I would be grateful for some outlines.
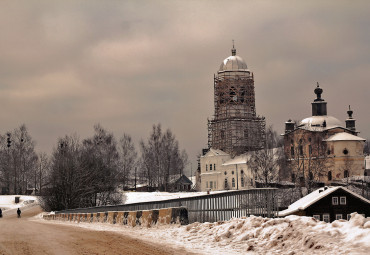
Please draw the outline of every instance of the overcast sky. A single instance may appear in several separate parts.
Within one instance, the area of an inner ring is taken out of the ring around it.
[[[125,132],[132,135],[135,142],[148,138],[153,123],[161,123],[164,128],[170,128],[179,140],[181,148],[186,149],[195,169],[195,157],[207,144],[207,119],[213,115],[213,77],[223,60],[231,54],[230,50],[234,39],[238,55],[244,59],[255,78],[256,104],[257,114],[265,116],[268,125],[272,125],[279,133],[283,132],[284,122],[290,118],[300,120],[311,115],[311,103],[315,96],[313,91],[318,81],[323,89],[323,97],[328,103],[328,113],[344,122],[349,104],[353,110],[360,136],[370,139],[370,1],[155,1],[5,1],[0,1],[0,133],[5,133],[25,123],[37,144],[37,151],[51,152],[58,138],[75,132],[83,139],[93,134],[93,125],[98,123],[119,137]]]

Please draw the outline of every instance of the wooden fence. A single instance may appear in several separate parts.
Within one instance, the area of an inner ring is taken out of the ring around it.
[[[189,216],[189,222],[211,222],[228,220],[234,217],[250,216],[251,215],[273,218],[277,216],[277,204],[276,193],[277,189],[271,188],[257,188],[259,189],[254,189],[234,191],[226,191],[221,193],[217,193],[184,198],[173,199],[161,201],[155,201],[118,205],[83,208],[73,209],[55,212],[58,213],[89,213],[111,211],[137,211],[176,207],[183,207],[187,208]]]

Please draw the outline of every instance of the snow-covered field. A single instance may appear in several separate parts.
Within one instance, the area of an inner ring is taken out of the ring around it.
[[[24,208],[38,203],[38,201],[37,197],[33,196],[15,195],[0,195],[0,207],[2,210],[3,215],[7,215],[11,213],[15,213],[16,209],[19,208]],[[19,197],[19,203],[15,203],[15,197]]]
[[[74,227],[85,228],[100,231],[111,231],[134,237],[166,247],[182,247],[188,251],[200,254],[277,254],[333,254],[337,255],[344,254],[369,254],[370,246],[370,219],[357,214],[353,214],[350,221],[342,220],[327,223],[308,217],[290,216],[283,218],[272,219],[252,216],[247,218],[236,218],[225,222],[205,223],[194,223],[186,226],[170,225],[154,226],[150,229],[138,226],[133,228],[128,226],[116,225],[104,223],[76,223],[56,221],[44,221],[41,215],[35,216],[32,220],[41,221],[47,224],[66,224]],[[206,193],[163,193],[155,192],[149,193],[129,192],[126,203],[175,198],[191,195],[201,195]],[[11,210],[21,206],[28,206],[36,202],[36,198],[22,196],[20,204],[14,204],[14,196],[0,196],[0,207]]]
[[[164,192],[124,192],[124,203],[127,204],[144,202],[153,201],[159,201],[173,199],[181,198],[198,196],[207,194],[207,192],[180,192],[176,193]],[[211,194],[222,193],[220,192],[224,193],[226,191],[212,191]]]

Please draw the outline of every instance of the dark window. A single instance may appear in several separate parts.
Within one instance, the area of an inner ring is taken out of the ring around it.
[[[346,155],[347,155],[349,151],[345,148],[343,151],[343,154]]]
[[[216,165],[214,163],[214,171],[216,171]]]
[[[225,179],[224,184],[226,189],[227,187],[228,189],[228,182],[226,178]],[[225,171],[225,173],[226,173],[226,172]]]
[[[313,154],[312,153],[312,147],[313,146],[309,145],[309,155]]]
[[[241,170],[241,174],[244,174],[244,172],[245,171]]]
[[[332,205],[338,205],[338,197],[332,197]]]
[[[340,197],[340,205],[346,205],[346,197],[344,196],[345,197]]]
[[[227,175],[227,172],[225,170],[224,174]]]
[[[291,146],[291,157],[294,157],[294,146]]]
[[[235,187],[235,178],[232,178],[232,187]]]
[[[206,171],[208,171],[208,165],[206,163]]]
[[[323,214],[323,221],[329,223],[330,221],[330,215],[328,214]]]
[[[212,171],[212,164],[210,164],[210,171]]]
[[[344,173],[344,178],[345,178],[349,177],[349,173],[348,170],[345,170]]]
[[[244,187],[244,179],[245,178],[241,177],[241,187]]]
[[[303,146],[301,145],[299,145],[299,150],[300,156],[303,156]]]
[[[332,179],[332,174],[330,170],[328,173],[328,181],[331,181]]]
[[[232,171],[232,175],[234,175],[234,171]]]

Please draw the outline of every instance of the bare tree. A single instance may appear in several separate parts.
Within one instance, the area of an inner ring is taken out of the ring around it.
[[[134,144],[133,144],[131,136],[125,133],[121,138],[119,142],[120,167],[120,180],[123,186],[123,187],[127,186],[129,178],[130,178],[133,171],[137,164],[137,153]]]
[[[50,160],[46,153],[40,153],[38,156],[38,167],[35,167],[34,176],[34,188],[38,187],[38,194],[41,195],[43,194],[43,188],[49,185],[49,176],[50,172],[51,164]]]
[[[178,142],[172,132],[168,128],[165,133],[162,133],[161,124],[153,125],[152,132],[147,142],[141,141],[140,144],[142,170],[144,173],[150,186],[155,186],[161,189],[168,190],[168,186],[170,181],[170,176],[182,173],[187,163],[187,155],[185,151],[180,152]]]
[[[31,178],[33,171],[36,166],[37,156],[35,152],[33,139],[31,138],[25,125],[21,125],[18,129],[17,127],[13,132],[9,132],[5,135],[0,136],[0,161],[1,159],[0,179],[4,186],[3,187],[2,193],[21,194],[25,194],[27,191],[28,185],[32,184]]]
[[[252,152],[250,158],[246,164],[251,168],[257,182],[261,183],[264,187],[268,187],[275,183],[279,180],[279,172],[281,161],[282,163],[283,152],[281,148],[277,148],[281,143],[277,134],[272,128],[271,126],[267,128],[265,138],[266,136],[265,144],[264,148],[260,150]]]

